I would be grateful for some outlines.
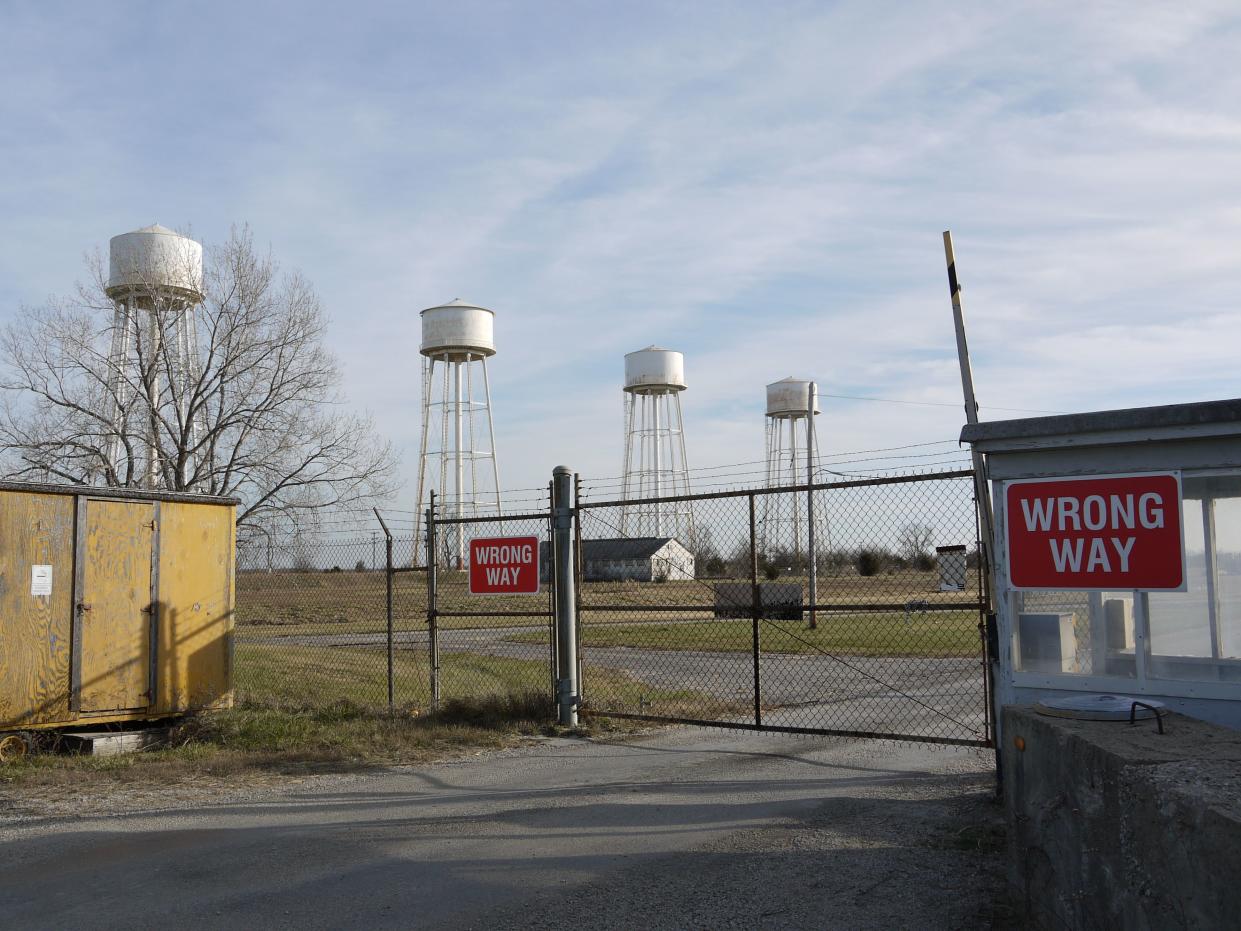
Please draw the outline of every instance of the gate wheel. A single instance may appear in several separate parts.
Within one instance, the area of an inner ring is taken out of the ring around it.
[[[0,763],[8,763],[22,760],[27,756],[29,749],[29,744],[24,736],[17,734],[10,734],[0,738]]]

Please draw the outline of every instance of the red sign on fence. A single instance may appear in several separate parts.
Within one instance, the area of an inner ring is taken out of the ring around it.
[[[1180,473],[1139,474],[1012,481],[1006,485],[1005,500],[1009,581],[1016,590],[1185,590],[1185,563],[1181,513]]]
[[[470,540],[469,578],[469,590],[471,594],[537,594],[539,590],[539,542],[536,536],[480,538]]]

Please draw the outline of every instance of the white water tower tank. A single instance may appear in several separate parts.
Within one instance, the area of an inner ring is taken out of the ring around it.
[[[175,295],[195,304],[203,300],[203,250],[199,243],[162,226],[156,224],[127,233],[111,237],[109,249],[109,276],[106,293],[114,298],[129,294],[150,294],[159,293]]]
[[[494,338],[494,312],[459,298],[445,304],[421,310],[422,330],[421,354],[429,357],[444,358],[452,362],[489,357],[496,353]]]
[[[766,386],[766,416],[776,418],[805,417],[810,401],[810,381],[788,377]],[[814,398],[813,409],[816,415],[820,413],[817,391]]]
[[[625,355],[625,374],[624,391],[641,394],[661,394],[678,392],[686,389],[683,353],[652,345]]]

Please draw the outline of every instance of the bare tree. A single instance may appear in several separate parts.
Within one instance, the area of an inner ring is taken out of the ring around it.
[[[208,254],[203,277],[204,300],[195,310],[193,365],[188,372],[173,309],[155,305],[145,326],[114,317],[101,256],[88,259],[92,280],[78,288],[75,299],[23,310],[0,334],[0,449],[7,454],[6,470],[11,477],[134,487],[152,483],[167,489],[238,497],[238,527],[262,533],[286,532],[312,523],[320,509],[358,507],[392,492],[396,464],[390,444],[378,437],[369,418],[343,409],[337,361],[325,346],[326,319],[314,289],[297,273],[280,275],[272,257],[256,254],[249,229],[242,228]],[[110,362],[109,350],[123,336],[137,360],[131,370],[121,371]]]
[[[929,568],[931,545],[934,538],[934,528],[930,526],[921,524],[907,524],[901,528],[897,541],[898,553],[907,563],[917,568],[924,569]]]

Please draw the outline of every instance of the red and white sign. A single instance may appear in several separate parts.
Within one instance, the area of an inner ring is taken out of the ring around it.
[[[539,590],[539,539],[535,536],[479,538],[470,541],[469,567],[469,590],[471,594],[537,594]]]
[[[1172,472],[1010,481],[1005,488],[1005,512],[1009,582],[1015,590],[1126,590],[1185,591],[1186,583],[1180,473]]]

